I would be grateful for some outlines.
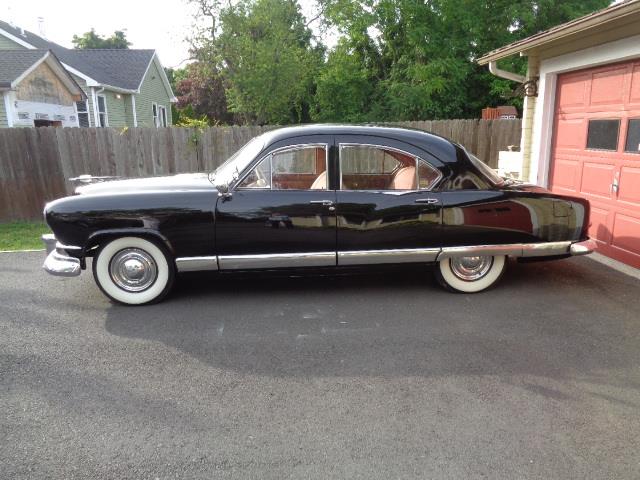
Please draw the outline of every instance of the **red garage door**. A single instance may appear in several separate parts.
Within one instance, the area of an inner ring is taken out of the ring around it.
[[[640,269],[640,60],[634,61],[563,74],[558,78],[550,179],[550,187],[552,191],[563,194],[577,195],[587,198],[591,204],[591,219],[590,236],[598,241],[600,252]]]

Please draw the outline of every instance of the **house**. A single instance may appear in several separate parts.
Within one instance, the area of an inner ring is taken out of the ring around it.
[[[172,125],[171,104],[175,98],[164,70],[155,51],[142,49],[106,49],[84,50],[68,49],[45,39],[33,33],[0,20],[0,50],[50,50],[61,63],[84,92],[86,98],[78,101],[75,107],[79,127],[157,127]]]
[[[45,50],[0,50],[0,127],[25,126],[79,126],[75,104],[86,101],[86,96],[81,88],[51,51]]]
[[[503,119],[518,119],[518,113],[516,107],[512,106],[499,106],[494,108],[490,107],[484,108],[482,111],[482,120]]]
[[[590,236],[599,242],[599,252],[640,269],[640,0],[627,0],[497,49],[481,57],[478,62],[489,66],[490,71],[496,75],[523,84],[524,100],[520,162],[520,177],[558,193],[585,197],[591,202],[591,219]],[[527,77],[500,69],[496,62],[512,55],[521,55],[527,58]]]

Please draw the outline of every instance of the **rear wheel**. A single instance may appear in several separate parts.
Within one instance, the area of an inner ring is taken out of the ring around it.
[[[171,289],[175,275],[175,266],[165,249],[150,241],[139,237],[122,237],[111,241],[100,248],[93,262],[93,272],[95,281],[104,294],[114,301],[129,305],[137,305],[148,304],[160,301]]]
[[[506,267],[506,256],[502,255],[496,256],[472,256],[449,258],[444,259],[439,262],[435,272],[436,277],[440,284],[451,291],[467,293],[474,293],[482,291],[494,285],[501,277]]]

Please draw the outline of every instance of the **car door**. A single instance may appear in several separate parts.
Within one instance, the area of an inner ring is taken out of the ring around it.
[[[335,190],[330,189],[329,181],[331,177],[329,156],[333,140],[330,135],[300,137],[272,145],[251,168],[242,174],[230,195],[219,199],[216,208],[216,243],[220,270],[292,267],[319,267],[336,265],[336,237]]]
[[[345,136],[336,136],[339,165],[336,181],[337,215],[337,235],[338,265],[426,262],[435,261],[439,252],[441,239],[441,195],[431,190],[443,177],[436,158],[414,146],[383,137]]]

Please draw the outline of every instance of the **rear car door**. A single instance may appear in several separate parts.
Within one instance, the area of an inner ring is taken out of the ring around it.
[[[329,190],[329,155],[334,137],[325,135],[313,135],[293,139],[273,145],[240,179],[229,197],[218,199],[216,210],[216,243],[220,270],[292,267],[320,267],[336,265],[336,237],[335,190]]]
[[[440,194],[431,190],[443,178],[435,158],[414,146],[388,138],[343,135],[336,137],[339,165],[336,175],[338,265],[427,262],[435,261],[440,249],[441,237],[441,203]]]

